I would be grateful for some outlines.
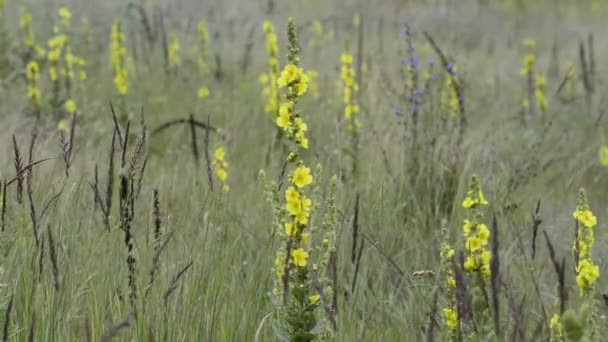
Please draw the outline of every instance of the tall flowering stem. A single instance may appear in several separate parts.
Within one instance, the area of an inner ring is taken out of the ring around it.
[[[446,295],[447,303],[443,310],[444,318],[445,336],[450,340],[454,340],[457,338],[459,329],[459,323],[456,293],[456,281],[454,273],[453,266],[455,251],[449,243],[449,233],[447,227],[443,226],[441,229],[442,240],[440,253],[441,267],[441,279]]]
[[[110,35],[111,47],[111,63],[113,75],[113,81],[116,91],[120,97],[121,112],[124,116],[126,112],[126,98],[129,91],[129,75],[127,50],[125,44],[125,36],[121,29],[120,23],[116,20],[112,26]]]
[[[40,91],[38,87],[38,81],[40,77],[40,67],[38,63],[34,59],[27,64],[26,69],[26,74],[28,90],[27,94],[30,101],[32,114],[38,119],[40,115],[41,95]]]
[[[287,166],[291,166],[288,178],[288,185],[283,196],[279,196],[277,215],[274,234],[280,239],[280,246],[276,253],[274,267],[275,280],[272,293],[274,302],[278,310],[275,321],[275,327],[282,336],[289,336],[288,340],[297,341],[312,341],[320,335],[317,309],[321,304],[321,294],[317,285],[316,265],[308,261],[315,249],[310,246],[312,228],[311,219],[312,210],[316,207],[309,195],[314,178],[311,170],[300,157],[301,150],[308,148],[308,140],[305,135],[307,127],[297,106],[299,100],[308,90],[308,77],[299,66],[299,50],[294,22],[291,18],[288,23],[288,62],[277,80],[278,89],[283,89],[284,101],[281,103],[276,123],[283,135],[290,143],[290,152],[287,158]]]
[[[353,162],[352,167],[353,176],[357,171],[357,162],[358,154],[359,136],[360,122],[357,117],[360,110],[360,108],[356,101],[357,97],[356,95],[359,90],[359,86],[356,81],[356,72],[353,63],[354,59],[352,55],[344,52],[341,56],[341,78],[343,82],[344,89],[343,92],[344,114],[347,124],[347,128],[350,134],[351,153]]]
[[[208,32],[207,23],[204,19],[199,22],[198,27],[199,41],[198,48],[199,50],[197,62],[200,74],[202,79],[206,79],[209,74],[209,54],[208,43],[209,39]],[[210,93],[209,88],[203,85],[198,90],[198,95],[199,99],[203,99],[207,97]]]
[[[260,81],[263,85],[263,95],[265,102],[264,111],[273,115],[275,119],[279,116],[279,105],[280,95],[278,85],[279,74],[280,66],[278,56],[279,53],[277,36],[274,32],[274,28],[272,23],[266,20],[263,25],[263,29],[266,41],[266,48],[268,55],[268,72],[260,74]]]
[[[594,297],[595,292],[594,287],[600,274],[598,266],[594,264],[591,253],[595,242],[594,229],[597,224],[597,219],[591,210],[587,202],[585,191],[582,188],[579,192],[578,204],[573,215],[577,228],[577,233],[573,244],[573,248],[575,259],[576,282],[579,288],[581,297],[583,301],[583,305],[587,306],[588,311],[586,326],[586,336],[591,340],[596,340],[596,320],[598,315]]]

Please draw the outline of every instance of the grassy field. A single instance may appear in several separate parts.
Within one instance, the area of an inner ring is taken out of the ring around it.
[[[605,71],[608,48],[603,32],[608,8],[602,1],[315,1],[231,0],[206,3],[193,0],[165,1],[7,0],[0,13],[1,141],[0,321],[4,341],[305,341],[321,339],[344,341],[601,341],[607,332],[608,240],[603,218],[607,216],[608,156]],[[288,18],[292,18],[300,54],[288,37]]]

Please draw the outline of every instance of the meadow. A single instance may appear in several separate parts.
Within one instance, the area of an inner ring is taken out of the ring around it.
[[[608,155],[605,64],[608,48],[604,35],[608,6],[604,1],[431,0],[333,1],[230,0],[210,2],[190,0],[93,1],[83,0],[0,0],[0,326],[2,341],[602,341],[608,330],[608,238],[603,219],[608,216]]]

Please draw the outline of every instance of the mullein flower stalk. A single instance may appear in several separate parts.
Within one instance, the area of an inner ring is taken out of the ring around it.
[[[441,283],[446,295],[446,305],[443,310],[444,322],[444,335],[448,341],[456,341],[459,335],[460,323],[459,323],[456,293],[456,281],[453,268],[455,251],[449,243],[450,238],[448,228],[444,225],[441,229],[441,234],[442,240],[440,252],[441,267],[440,268],[440,276],[439,280]]]
[[[466,218],[463,224],[463,231],[465,239],[465,244],[466,256],[463,267],[465,271],[473,280],[473,287],[472,291],[475,310],[475,318],[481,322],[485,321],[487,309],[489,308],[489,299],[487,295],[488,284],[491,274],[491,268],[492,252],[487,248],[490,240],[490,230],[483,221],[484,217],[482,207],[489,204],[484,197],[478,177],[473,175],[465,198],[462,203],[462,207],[466,210]]]
[[[344,114],[347,125],[347,129],[350,135],[350,145],[352,160],[352,173],[354,177],[357,172],[357,168],[359,141],[359,131],[361,124],[357,117],[360,110],[360,108],[357,102],[357,94],[359,90],[359,86],[356,80],[356,72],[354,66],[354,59],[352,55],[344,52],[341,56],[341,78],[343,82],[343,94]]]
[[[263,25],[263,29],[266,41],[266,48],[268,56],[268,71],[261,74],[259,79],[263,86],[263,97],[265,100],[264,111],[271,114],[275,120],[279,115],[279,108],[280,96],[278,84],[280,66],[278,57],[279,53],[277,36],[274,32],[274,28],[272,23],[266,20]]]
[[[276,252],[274,268],[275,280],[272,296],[278,312],[275,318],[275,330],[278,335],[291,341],[312,341],[325,332],[318,317],[318,309],[322,304],[321,298],[322,294],[319,286],[315,286],[319,280],[313,263],[309,261],[316,251],[311,245],[311,234],[314,230],[312,223],[312,210],[317,206],[309,196],[311,186],[318,173],[313,177],[311,170],[300,157],[300,152],[308,147],[308,140],[305,135],[307,127],[297,106],[299,99],[308,91],[308,77],[299,66],[299,50],[296,34],[296,26],[291,18],[288,23],[288,62],[277,80],[278,89],[284,89],[284,99],[279,108],[279,115],[276,119],[277,125],[285,138],[289,141],[290,151],[286,161],[288,169],[288,185],[283,196],[279,197],[277,216],[274,235],[280,239],[280,246]]]
[[[37,61],[32,60],[26,65],[27,91],[27,95],[30,102],[31,108],[31,112],[36,118],[40,118],[41,100],[41,93],[38,86],[38,81],[40,77],[40,67]]]
[[[113,75],[113,80],[114,86],[120,98],[120,110],[122,118],[126,116],[126,98],[129,91],[129,78],[128,57],[125,42],[125,36],[121,29],[120,23],[116,20],[112,26],[110,35],[111,47],[111,64]]]
[[[215,175],[220,181],[222,185],[222,191],[226,193],[230,191],[230,187],[227,183],[228,173],[228,163],[225,159],[225,149],[222,147],[217,147],[214,153],[214,159],[212,163],[214,170]]]
[[[523,62],[524,66],[521,71],[521,75],[525,77],[527,94],[522,103],[523,110],[528,112],[529,115],[533,115],[537,113],[537,95],[535,77],[536,77],[535,66],[536,56],[535,52],[536,42],[531,39],[526,39],[523,43],[527,51]]]
[[[181,58],[181,47],[180,40],[179,36],[177,32],[172,32],[170,35],[170,40],[168,48],[168,62],[169,72],[176,73],[182,63]]]
[[[203,18],[198,25],[199,47],[197,63],[202,80],[206,80],[209,75],[210,71],[209,62],[209,50],[208,45],[209,39],[208,32],[207,23]],[[210,92],[208,87],[202,85],[198,90],[198,98],[203,99],[209,96]]]
[[[591,210],[587,202],[585,191],[582,188],[579,192],[578,204],[573,215],[577,228],[578,226],[576,237],[573,246],[573,250],[575,257],[576,282],[579,288],[582,302],[582,309],[586,311],[585,315],[587,319],[585,333],[585,335],[590,341],[597,340],[596,322],[598,313],[594,298],[595,290],[594,292],[595,284],[600,275],[598,266],[594,264],[591,253],[595,242],[595,238],[594,229],[597,224],[597,219]]]

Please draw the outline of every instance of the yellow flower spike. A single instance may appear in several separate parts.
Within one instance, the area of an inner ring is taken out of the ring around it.
[[[281,89],[282,88],[290,84],[295,81],[298,78],[299,74],[298,68],[294,65],[290,64],[286,66],[282,72],[278,80],[278,85]]]
[[[298,248],[293,251],[292,252],[292,256],[293,262],[296,266],[301,267],[305,267],[307,264],[308,259],[309,255],[303,248]]]
[[[608,146],[606,145],[604,145],[600,147],[599,151],[599,155],[600,163],[604,166],[608,167]]]
[[[444,311],[444,315],[446,322],[447,326],[452,330],[454,331],[457,329],[458,325],[458,321],[457,312],[453,309],[449,308],[445,308]]]
[[[320,299],[321,298],[320,295],[316,294],[317,295],[313,295],[309,297],[309,300],[310,304],[316,304]]]

